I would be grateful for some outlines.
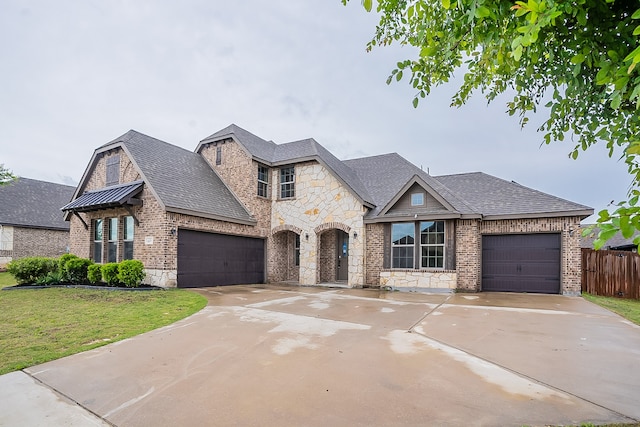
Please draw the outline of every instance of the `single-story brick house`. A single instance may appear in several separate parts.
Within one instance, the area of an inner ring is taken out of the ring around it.
[[[75,187],[21,177],[10,183],[0,186],[0,268],[4,268],[11,260],[32,256],[57,257],[67,252],[69,247],[69,223],[64,220],[60,207],[70,201],[75,191]]]
[[[263,139],[233,124],[200,141],[194,153],[132,130],[95,150],[72,200],[62,208],[71,224],[71,252],[103,262],[135,257],[145,263],[148,283],[168,287],[186,287],[290,281],[305,285],[340,283],[352,287],[385,287],[411,289],[455,289],[473,291],[488,290],[576,294],[580,292],[580,220],[592,214],[593,209],[482,173],[431,176],[396,153],[341,161],[313,139],[278,144]]]

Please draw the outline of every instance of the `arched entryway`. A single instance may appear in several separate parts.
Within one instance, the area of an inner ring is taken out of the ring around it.
[[[273,229],[271,238],[269,240],[269,263],[268,282],[299,282],[300,260],[300,240],[301,230],[293,226],[284,225]]]
[[[349,279],[349,257],[350,247],[349,234],[350,228],[344,224],[338,223],[323,224],[315,229],[318,239],[318,269],[317,274],[319,283],[343,283],[347,284]]]

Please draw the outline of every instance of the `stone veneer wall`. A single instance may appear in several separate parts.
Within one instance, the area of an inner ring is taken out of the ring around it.
[[[546,218],[519,220],[507,220],[485,221],[480,222],[479,229],[481,234],[495,234],[557,232],[561,233],[561,292],[565,295],[579,295],[581,291],[581,275],[582,271],[580,241],[580,217],[559,217],[557,218]],[[477,259],[482,257],[480,251]],[[573,233],[568,232],[573,229]]]
[[[374,287],[380,287],[380,273],[383,269],[384,263],[384,255],[385,251],[384,244],[384,225],[380,223],[374,224],[366,224],[366,261],[365,259],[366,274],[365,282],[367,286]]]
[[[296,163],[295,193],[297,197],[290,199],[278,199],[278,169],[273,169],[271,179],[274,186],[271,220],[272,228],[287,225],[301,229],[301,248],[299,282],[306,285],[316,284],[319,278],[318,264],[319,260],[318,254],[319,242],[317,231],[326,231],[324,227],[328,223],[330,228],[344,228],[350,235],[349,278],[348,285],[352,287],[359,287],[364,285],[364,246],[363,205],[355,196],[322,165],[316,162]],[[358,238],[353,237],[354,232],[358,233]]]
[[[21,227],[11,227],[5,226],[5,228],[11,228],[13,239],[12,249],[0,250],[0,267],[5,267],[8,262],[27,257],[39,256],[44,257],[58,257],[67,252],[69,248],[69,231],[65,230],[56,230]]]
[[[384,270],[380,272],[380,287],[387,287],[393,289],[407,289],[413,291],[423,291],[445,289],[450,289],[452,290],[457,288],[457,276],[455,271],[445,270],[444,271],[404,269],[395,269],[391,270]]]

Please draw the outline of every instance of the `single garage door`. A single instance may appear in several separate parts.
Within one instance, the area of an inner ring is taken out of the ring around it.
[[[517,235],[486,235],[482,237],[482,291],[489,291],[545,293],[560,294],[561,259],[560,255],[561,241],[560,234],[519,234]]]
[[[264,240],[261,239],[180,229],[178,233],[178,250],[177,283],[178,287],[200,287],[241,284],[264,283]]]

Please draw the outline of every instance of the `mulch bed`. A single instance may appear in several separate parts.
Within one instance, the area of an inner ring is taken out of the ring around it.
[[[78,288],[85,289],[108,290],[138,291],[143,291],[164,290],[164,288],[153,286],[127,287],[121,286],[109,286],[105,283],[88,285],[80,285],[69,283],[62,283],[47,285],[41,285],[33,283],[26,284],[19,284],[2,288],[2,290],[14,290],[37,289],[60,288]]]

